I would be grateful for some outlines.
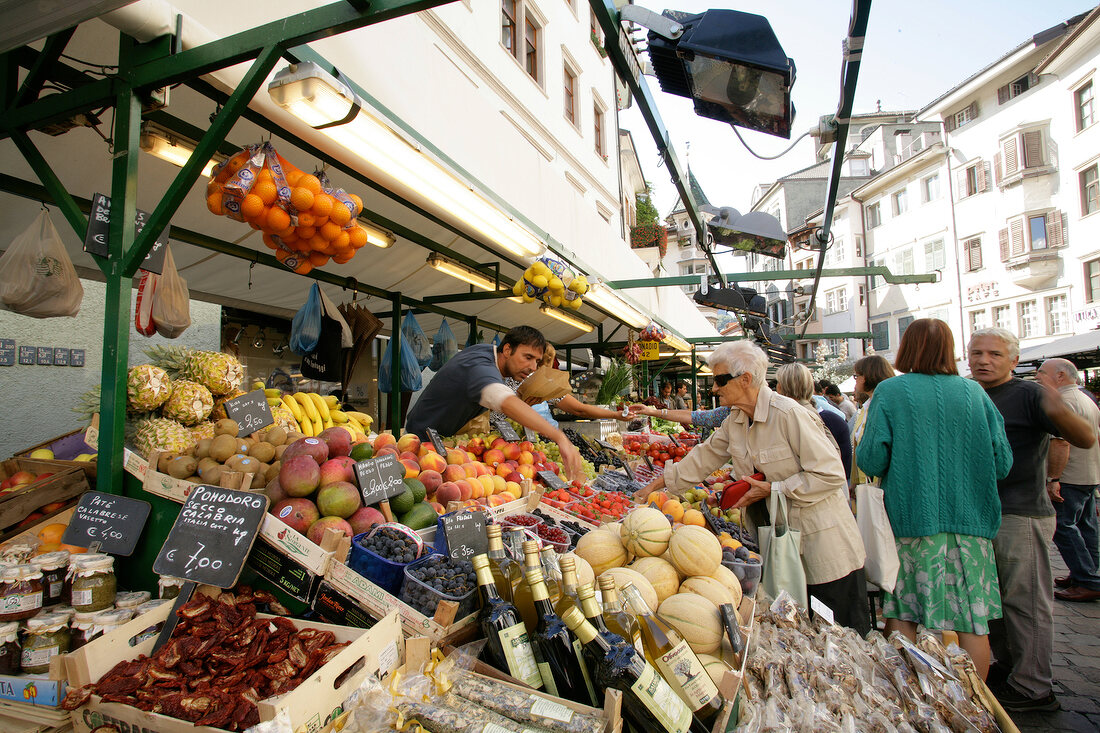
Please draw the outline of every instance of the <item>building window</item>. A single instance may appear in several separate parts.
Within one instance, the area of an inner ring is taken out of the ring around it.
[[[956,197],[960,199],[975,195],[989,190],[988,165],[983,161],[976,161],[956,171]]]
[[[540,29],[534,20],[531,15],[526,15],[524,28],[525,48],[524,57],[525,61],[524,63],[526,71],[536,82],[540,81],[539,73]]]
[[[1043,214],[1032,214],[1011,219],[1008,227],[1000,230],[999,237],[1001,260],[1005,261],[1025,254],[1031,251],[1039,251],[1063,246],[1065,242],[1064,228],[1062,222],[1062,214],[1059,210]]]
[[[1098,177],[1098,165],[1095,164],[1079,174],[1082,216],[1091,214],[1100,211],[1100,177]]]
[[[1078,89],[1074,94],[1076,114],[1077,131],[1081,131],[1095,123],[1094,98],[1094,92],[1093,83],[1090,79],[1090,81]]]
[[[517,53],[516,36],[517,32],[516,19],[516,12],[517,4],[515,0],[502,0],[502,18],[501,41],[502,44],[514,57]]]
[[[865,306],[866,302],[866,289],[864,285],[858,285],[858,301],[860,306]],[[1097,261],[1099,265],[1100,261]]]
[[[976,101],[968,106],[945,118],[945,129],[949,132],[962,127],[978,118],[978,105]]]
[[[847,311],[847,301],[846,288],[841,288],[827,291],[825,295],[825,313],[828,314]]]
[[[872,229],[881,225],[881,212],[879,203],[875,203],[868,206],[866,215],[867,219],[867,228]]]
[[[1022,94],[1032,87],[1037,83],[1037,78],[1030,72],[1014,81],[1009,83],[998,89],[998,104],[1004,104],[1011,99]]]
[[[1027,218],[1029,237],[1032,250],[1046,249],[1048,246],[1046,220],[1046,215],[1041,216],[1031,216]]]
[[[966,272],[972,272],[982,269],[981,237],[974,237],[963,241],[964,260],[966,267]]]
[[[886,284],[885,280],[882,276],[876,275],[871,276],[871,290],[878,289]],[[878,259],[872,259],[868,265],[872,267],[880,267],[885,265],[884,259],[880,258]]]
[[[835,238],[831,245],[830,244],[826,252],[825,264],[828,266],[840,266],[845,262],[846,252],[845,244],[843,238]]]
[[[858,258],[863,256],[863,238],[859,235],[855,235],[854,240],[854,256]]]
[[[914,320],[914,316],[903,316],[898,319],[898,329],[899,343],[905,332]]]
[[[1068,297],[1064,294],[1046,297],[1045,300],[1047,317],[1047,335],[1055,335],[1067,333],[1070,331],[1069,319]]]
[[[986,318],[987,313],[985,309],[982,309],[969,312],[969,323],[971,336],[976,331],[988,327],[988,322]]]
[[[1038,333],[1038,316],[1035,300],[1023,301],[1019,303],[1019,336],[1021,339],[1036,336]]]
[[[575,98],[576,94],[576,74],[572,72],[567,64],[563,68],[564,113],[567,120],[571,123],[577,125]]]
[[[1100,299],[1100,259],[1094,259],[1084,264],[1084,272],[1085,298],[1086,302],[1094,302]]]
[[[1007,330],[1011,330],[1011,306],[997,306],[992,308],[992,318],[994,327]]]
[[[593,125],[595,141],[595,149],[596,153],[606,160],[606,156],[604,142],[604,113],[599,104],[594,102],[594,120]]]
[[[943,239],[925,243],[925,272],[931,272],[937,270],[943,270],[945,267],[945,251]]]
[[[1032,129],[1010,135],[1002,139],[994,161],[999,185],[1004,185],[1017,181],[1026,170],[1040,168],[1049,165],[1050,161],[1045,152],[1045,134],[1043,129]]]
[[[940,184],[938,174],[934,174],[923,179],[921,183],[922,197],[922,201],[926,203],[940,198]]]
[[[893,215],[897,216],[908,211],[907,190],[903,189],[892,194],[892,203]]]
[[[892,269],[893,274],[898,275],[911,275],[915,273],[914,258],[913,248],[906,248],[894,254],[894,266]]]
[[[884,320],[871,324],[872,342],[873,348],[877,351],[886,351],[890,348],[889,339],[889,322]]]

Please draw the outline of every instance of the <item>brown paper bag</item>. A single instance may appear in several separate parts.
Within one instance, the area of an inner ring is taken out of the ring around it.
[[[517,395],[527,404],[536,404],[570,394],[572,390],[569,384],[569,375],[563,371],[555,369],[549,366],[541,366],[523,381],[517,391]]]
[[[469,421],[461,428],[456,433],[456,435],[464,435],[485,434],[491,432],[492,429],[489,422],[490,411],[485,411]]]

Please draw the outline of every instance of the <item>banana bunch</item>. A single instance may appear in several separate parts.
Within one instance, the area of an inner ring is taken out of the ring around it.
[[[345,427],[364,435],[370,432],[371,417],[359,412],[345,412],[338,409],[340,401],[333,395],[322,396],[315,393],[298,392],[290,395],[280,395],[281,403],[291,411],[300,427],[300,432],[307,436],[318,436],[324,429],[336,426]]]

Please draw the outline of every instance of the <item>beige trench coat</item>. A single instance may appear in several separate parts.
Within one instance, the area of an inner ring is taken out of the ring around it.
[[[829,432],[818,416],[789,398],[778,395],[765,385],[761,385],[751,426],[745,413],[736,408],[707,441],[693,449],[682,462],[666,466],[664,477],[669,491],[681,493],[697,484],[728,461],[733,463],[732,475],[738,478],[759,471],[788,499],[791,526],[801,531],[801,551],[808,584],[815,585],[837,580],[862,567],[866,558],[864,546],[847,499],[848,489],[842,462]]]

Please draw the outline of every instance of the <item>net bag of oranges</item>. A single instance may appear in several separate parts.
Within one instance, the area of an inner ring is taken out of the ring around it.
[[[327,264],[330,259],[338,264],[348,263],[358,250],[367,243],[367,232],[354,220],[362,211],[362,202],[359,197],[333,185],[323,172],[308,174],[295,167],[279,155],[271,143],[246,147],[217,167],[207,190],[207,206],[212,213],[247,223],[263,233],[263,242],[286,267],[301,274],[308,273],[313,267]]]

